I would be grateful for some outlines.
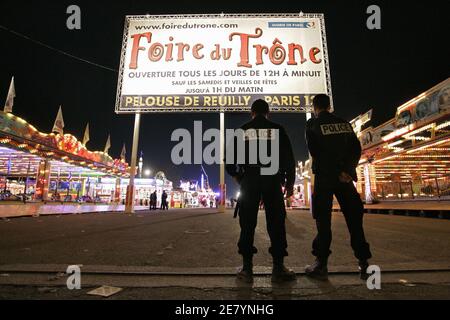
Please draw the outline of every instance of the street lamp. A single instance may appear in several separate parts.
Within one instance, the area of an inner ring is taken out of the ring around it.
[[[144,175],[147,177],[149,177],[151,174],[151,170],[149,169],[145,169],[144,171]]]

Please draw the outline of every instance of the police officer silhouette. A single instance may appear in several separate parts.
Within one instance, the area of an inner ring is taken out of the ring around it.
[[[243,265],[237,274],[238,278],[247,282],[253,281],[253,266],[252,259],[257,250],[254,246],[254,238],[259,206],[262,199],[265,206],[267,229],[271,242],[269,251],[273,258],[272,282],[278,282],[295,280],[296,274],[284,266],[284,257],[288,255],[287,248],[285,222],[286,212],[284,202],[283,185],[285,189],[286,197],[292,196],[295,177],[295,162],[290,141],[283,127],[267,119],[269,112],[269,106],[265,100],[256,100],[251,107],[252,120],[241,127],[244,132],[245,150],[246,158],[245,163],[239,164],[236,160],[236,153],[237,142],[235,137],[234,152],[235,158],[233,163],[227,163],[226,170],[240,186],[240,195],[236,209],[239,213],[239,220],[241,231],[238,246],[239,252],[243,257]],[[279,154],[274,155],[279,158],[279,166],[276,173],[271,175],[261,174],[263,166],[259,158],[256,164],[249,160],[249,144],[251,139],[264,140],[270,150],[273,146],[271,139],[271,131],[276,129],[279,145]]]
[[[357,181],[356,168],[361,156],[361,145],[350,123],[339,118],[330,112],[330,99],[327,95],[319,94],[313,100],[315,118],[309,119],[306,125],[306,138],[309,151],[312,157],[312,168],[315,175],[314,189],[312,197],[312,210],[313,216],[316,221],[317,233],[312,245],[312,254],[317,257],[315,263],[306,267],[306,275],[325,281],[328,277],[327,261],[331,253],[330,248],[332,239],[331,224],[331,216],[333,197],[335,195],[343,212],[351,238],[351,245],[355,255],[359,262],[359,267],[362,278],[367,279],[368,260],[371,256],[369,245],[366,241],[363,228],[363,203],[353,183]]]

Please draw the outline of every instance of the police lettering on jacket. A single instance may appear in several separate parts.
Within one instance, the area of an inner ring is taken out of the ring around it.
[[[309,151],[313,159],[312,167],[314,174],[330,177],[336,177],[342,172],[349,174],[357,182],[356,170],[361,154],[361,145],[350,123],[340,118],[329,112],[323,111],[315,118],[308,120],[306,127],[306,138]]]
[[[295,180],[295,161],[290,140],[283,127],[267,119],[263,116],[259,115],[239,128],[243,131],[243,137],[239,137],[245,145],[245,151],[243,155],[237,150],[238,144],[236,136],[233,144],[227,146],[226,150],[227,156],[225,157],[226,163],[226,171],[232,176],[240,176],[250,168],[260,167],[262,176],[271,171],[266,169],[277,169],[270,175],[277,174],[279,176],[286,186],[293,187]],[[232,161],[228,161],[228,155],[233,154]],[[243,156],[244,161],[238,161],[239,156]]]
[[[275,140],[275,130],[278,130],[276,129],[255,129],[251,128],[253,129],[248,129],[244,131],[244,139],[245,141],[258,140]]]
[[[331,124],[324,124],[320,126],[322,134],[325,135],[338,134],[349,133],[353,133],[353,131],[352,126],[348,123],[333,123]]]

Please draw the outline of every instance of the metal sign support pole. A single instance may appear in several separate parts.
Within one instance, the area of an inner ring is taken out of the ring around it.
[[[135,195],[135,182],[134,184],[135,179],[136,167],[138,147],[139,139],[140,113],[135,113],[135,120],[133,137],[132,152],[131,158],[130,175],[129,184],[127,187],[126,204],[125,209],[125,213],[130,214],[134,213]]]
[[[312,171],[312,158],[310,154],[309,155],[309,159],[311,166],[310,165],[311,171],[309,172],[310,180],[310,184],[308,185],[307,196],[306,198],[305,196],[305,203],[307,199],[309,206],[311,214],[312,212],[312,196],[314,185],[314,175]],[[308,112],[307,114],[306,112],[306,121],[307,121],[312,118],[312,113]]]
[[[220,112],[220,202],[218,208],[219,209],[219,213],[224,213],[225,211],[226,197],[225,174],[225,165],[224,161],[225,151],[225,116],[224,112]]]

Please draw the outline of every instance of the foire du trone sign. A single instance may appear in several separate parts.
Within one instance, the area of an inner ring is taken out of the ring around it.
[[[246,111],[253,100],[263,98],[270,104],[273,111],[284,112],[306,112],[313,96],[319,93],[331,94],[330,79],[324,21],[323,14],[238,14],[226,15],[126,16],[125,23],[116,106],[116,113],[157,112],[189,112]]]

